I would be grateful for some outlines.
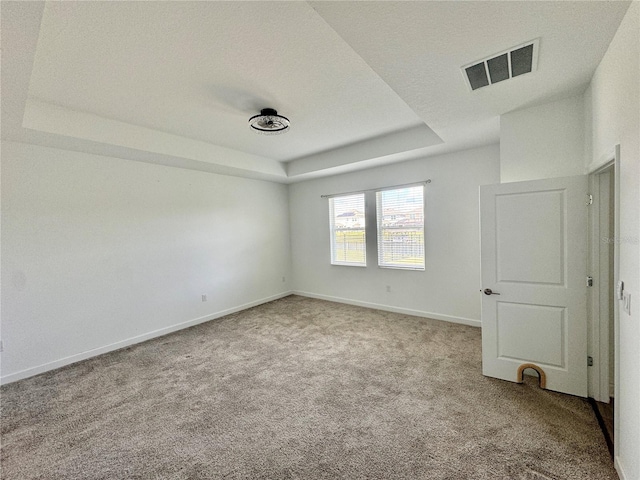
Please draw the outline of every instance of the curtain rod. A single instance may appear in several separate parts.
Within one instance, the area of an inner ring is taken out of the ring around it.
[[[356,191],[340,193],[328,194],[319,196],[322,198],[329,198],[331,197],[347,195],[361,193],[369,191],[378,190],[385,190],[394,188],[407,187],[422,184],[427,184],[431,183],[431,178],[423,181],[413,183],[397,185],[376,188],[366,189]]]

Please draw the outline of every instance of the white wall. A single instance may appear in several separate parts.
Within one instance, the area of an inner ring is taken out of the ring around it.
[[[500,143],[501,183],[578,175],[584,174],[584,149],[585,145],[584,128],[584,109],[583,96],[579,95],[533,107],[515,111],[502,115],[500,119]]]
[[[617,454],[616,461],[621,478],[629,480],[640,480],[640,240],[640,63],[640,2],[633,2],[630,7],[594,76],[585,97],[585,111],[592,115],[588,126],[592,131],[591,156],[585,159],[591,170],[607,161],[616,144],[620,144],[621,169],[620,174],[620,277],[625,283],[625,289],[632,295],[631,316],[621,310],[620,317],[619,381],[615,407],[619,420],[615,434]]]
[[[295,290],[304,294],[438,318],[480,325],[480,292],[479,207],[478,203],[479,185],[499,183],[499,145],[491,145],[485,147],[381,167],[363,171],[297,183],[290,186],[290,214],[292,253],[292,265]],[[426,271],[410,271],[377,268],[377,258],[368,258],[367,268],[330,265],[328,200],[319,197],[323,194],[340,193],[417,182],[428,179],[433,181],[426,187],[425,236]],[[388,284],[392,292],[385,292]]]
[[[2,341],[2,381],[11,381],[179,328],[182,322],[197,323],[289,291],[290,259],[287,186],[283,185],[15,143],[2,142]],[[208,302],[201,302],[201,294],[208,294]]]

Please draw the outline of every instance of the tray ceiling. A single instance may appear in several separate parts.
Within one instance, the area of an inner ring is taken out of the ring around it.
[[[3,2],[2,7],[2,127],[3,138],[182,167],[287,182],[400,161],[499,141],[499,114],[584,90],[629,5],[625,2],[295,2]],[[541,38],[538,71],[476,92],[468,91],[459,67],[532,38]],[[269,138],[250,132],[246,120],[268,106],[291,119],[291,132]],[[487,25],[501,25],[499,35]]]

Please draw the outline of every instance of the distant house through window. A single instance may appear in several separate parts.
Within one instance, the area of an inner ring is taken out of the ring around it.
[[[330,216],[331,251],[331,264],[338,265],[366,266],[365,203],[365,193],[353,194],[329,198]]]
[[[424,270],[425,266],[424,235],[424,185],[416,185],[407,187],[377,191],[376,198],[378,265],[385,268],[392,268]]]

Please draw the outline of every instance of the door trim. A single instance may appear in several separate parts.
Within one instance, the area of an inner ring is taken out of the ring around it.
[[[599,279],[600,273],[599,250],[600,235],[598,206],[600,201],[598,175],[609,169],[614,176],[614,254],[613,264],[614,270],[612,289],[616,285],[619,279],[619,250],[617,242],[620,237],[620,146],[618,143],[611,151],[589,166],[588,172],[594,199],[594,205],[590,212],[589,267],[591,274],[594,278]],[[599,365],[598,369],[589,373],[589,396],[600,402],[609,402],[609,353],[608,332],[608,320],[600,318],[600,287],[591,290],[588,306],[590,334],[589,339],[589,351],[594,360],[594,365]],[[619,328],[619,301],[613,300],[614,318],[614,397],[618,397],[620,384],[619,373],[619,351],[620,347]],[[614,410],[614,431],[619,431],[619,415]],[[614,442],[614,457],[617,456],[617,442]]]

